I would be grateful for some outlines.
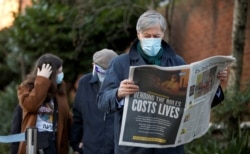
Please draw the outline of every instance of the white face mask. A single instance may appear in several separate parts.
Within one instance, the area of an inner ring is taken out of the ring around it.
[[[94,65],[94,70],[97,74],[98,78],[100,82],[103,82],[104,78],[105,78],[106,70],[103,69],[99,66],[95,64]]]
[[[161,43],[162,39],[160,38],[142,38],[140,41],[142,49],[146,55],[147,54],[149,56],[156,56],[159,52],[161,48]]]
[[[64,76],[64,73],[62,72],[57,74],[57,79],[56,80],[57,84],[61,84],[63,80]]]

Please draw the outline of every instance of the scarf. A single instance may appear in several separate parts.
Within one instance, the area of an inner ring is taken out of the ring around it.
[[[147,64],[154,64],[160,66],[161,62],[161,58],[163,54],[163,52],[162,47],[160,50],[157,55],[153,56],[149,56],[145,54],[141,47],[140,42],[138,42],[137,46],[137,50],[142,57],[145,61]]]

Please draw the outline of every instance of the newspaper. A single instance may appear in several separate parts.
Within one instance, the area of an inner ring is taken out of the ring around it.
[[[139,85],[140,91],[126,97],[125,100],[119,143],[119,145],[154,148],[160,148],[173,147],[190,142],[194,139],[202,136],[208,131],[210,119],[211,105],[213,99],[220,82],[217,77],[217,73],[223,70],[236,60],[231,56],[214,56],[200,61],[185,65],[173,67],[161,67],[152,65],[130,66],[129,79],[133,80],[135,84]]]

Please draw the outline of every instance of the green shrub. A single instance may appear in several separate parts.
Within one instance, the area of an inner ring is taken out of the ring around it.
[[[10,133],[10,128],[12,120],[12,116],[14,108],[15,108],[16,104],[18,104],[16,90],[16,83],[12,82],[10,85],[5,88],[5,90],[0,92],[0,111],[1,115],[0,122],[1,123],[0,128],[0,135],[9,135]],[[5,154],[9,153],[9,146],[11,144],[2,143],[0,145],[0,150],[2,154],[7,153]]]

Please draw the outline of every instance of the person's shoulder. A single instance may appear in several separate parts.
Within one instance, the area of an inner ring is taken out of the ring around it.
[[[126,58],[130,58],[129,57],[128,53],[125,53],[121,54],[113,59],[113,61],[118,62],[123,62],[121,61],[128,59]]]
[[[179,55],[177,53],[175,56],[176,61],[179,61],[177,62],[183,65],[186,64],[185,60],[183,59],[184,58]]]
[[[128,53],[125,53],[121,54],[113,59],[112,58],[111,65],[112,67],[116,66],[114,67],[118,66],[122,66],[126,65],[129,60],[129,56]]]
[[[83,75],[79,78],[78,82],[78,86],[84,86],[88,83],[89,83],[92,77],[92,73],[88,73]]]
[[[86,80],[88,80],[92,78],[92,73],[89,73],[82,75],[79,80],[80,82]]]
[[[174,50],[167,42],[163,41],[162,44],[163,44],[163,48],[164,48],[166,52],[165,55],[166,53],[168,57],[169,55],[173,61],[174,60],[177,64],[178,65],[182,65],[186,64],[185,60],[182,58],[184,57],[182,57],[175,52]]]
[[[33,89],[34,85],[33,81],[31,84],[31,82],[27,82],[27,80],[24,80],[24,81],[20,83],[17,87],[18,90],[26,90],[24,91],[29,90]]]
[[[121,54],[113,59],[110,64],[110,67],[113,68],[119,69],[126,68],[129,64],[129,57],[128,53],[124,53],[122,54]]]

